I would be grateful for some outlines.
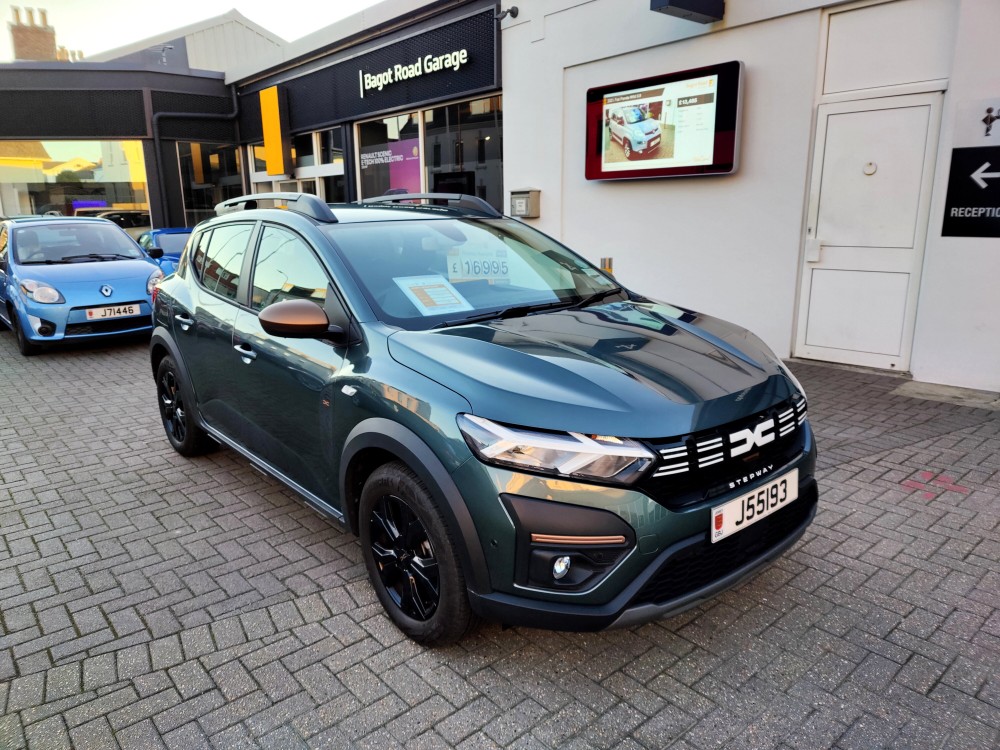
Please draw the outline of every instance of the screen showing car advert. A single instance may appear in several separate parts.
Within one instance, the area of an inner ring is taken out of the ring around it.
[[[589,89],[588,101],[586,178],[591,179],[618,179],[725,174],[736,171],[737,159],[742,63],[736,61],[703,68]]]

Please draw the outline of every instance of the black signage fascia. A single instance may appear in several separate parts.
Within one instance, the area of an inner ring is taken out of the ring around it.
[[[942,236],[1000,238],[1000,146],[953,149],[945,203]]]
[[[499,89],[499,36],[493,8],[423,31],[419,31],[305,74],[286,78],[277,83],[288,92],[289,125],[292,133],[313,130],[343,122]],[[258,91],[277,81],[273,78],[240,90],[241,114],[241,140],[253,142],[261,138]],[[365,74],[376,75],[399,66],[413,66],[420,60],[420,75],[384,83],[381,91],[374,89],[362,91]],[[456,69],[425,70],[424,59],[460,53],[463,49],[465,61]]]

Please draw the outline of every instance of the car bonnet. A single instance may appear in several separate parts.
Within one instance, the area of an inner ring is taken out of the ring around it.
[[[705,316],[688,321],[662,314],[669,306],[629,302],[608,304],[580,310],[567,310],[427,332],[398,332],[389,337],[389,352],[397,361],[454,390],[468,400],[476,414],[507,423],[558,430],[596,432],[633,437],[658,437],[695,431],[764,409],[792,395],[792,388],[770,353],[754,345],[742,329]]]

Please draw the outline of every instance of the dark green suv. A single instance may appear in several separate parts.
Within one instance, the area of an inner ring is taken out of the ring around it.
[[[478,619],[567,630],[591,630],[640,622],[682,611],[735,583],[795,543],[816,511],[815,449],[801,386],[756,336],[723,321],[641,297],[546,236],[467,195],[396,195],[352,205],[328,205],[307,194],[266,194],[228,200],[192,234],[176,273],[161,283],[155,297],[151,360],[164,428],[174,449],[190,457],[222,442],[359,535],[372,586],[398,628],[422,643],[455,641]]]

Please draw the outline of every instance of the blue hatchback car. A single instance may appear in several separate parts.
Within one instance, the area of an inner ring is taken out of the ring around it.
[[[147,332],[151,330],[151,294],[164,273],[124,230],[104,219],[51,217],[12,219],[0,222],[0,323],[11,327],[22,355],[34,354],[48,343]]]

